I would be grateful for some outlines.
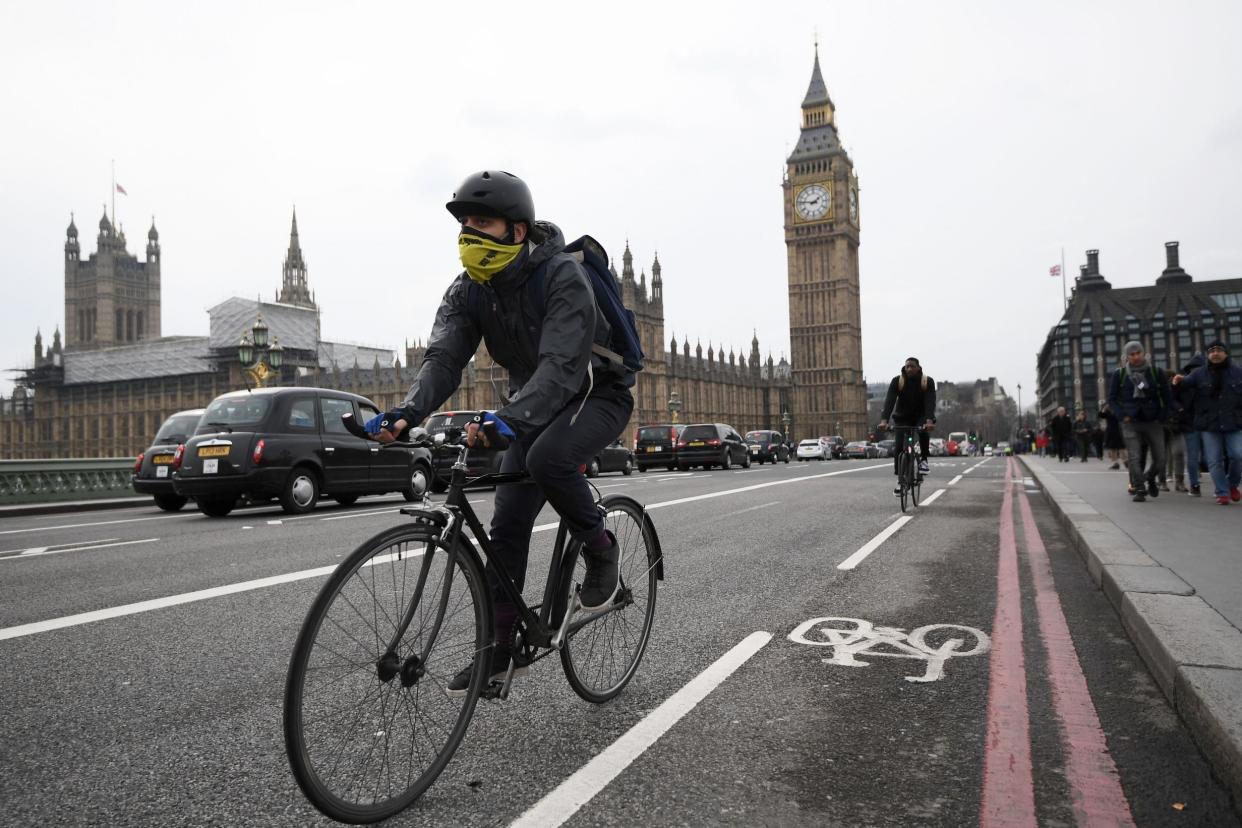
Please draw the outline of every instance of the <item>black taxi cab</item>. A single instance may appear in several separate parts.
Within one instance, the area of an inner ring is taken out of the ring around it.
[[[313,510],[321,495],[327,495],[346,506],[363,495],[401,492],[409,501],[421,497],[431,482],[431,457],[425,448],[387,446],[349,434],[340,419],[346,412],[362,423],[379,413],[378,407],[365,397],[336,390],[302,387],[230,392],[217,397],[206,409],[193,436],[185,443],[173,460],[173,486],[178,495],[194,499],[200,510],[210,516],[226,516],[242,497],[252,501],[277,499],[286,513],[303,513]]]
[[[173,413],[158,429],[151,446],[139,454],[134,466],[131,482],[136,493],[152,495],[157,506],[165,511],[179,511],[189,500],[174,491],[171,473],[173,462],[180,446],[186,442],[195,431],[205,409],[193,409]]]

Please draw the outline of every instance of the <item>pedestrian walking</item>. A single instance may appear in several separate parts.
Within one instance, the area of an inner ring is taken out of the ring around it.
[[[1199,433],[1213,483],[1217,504],[1225,505],[1242,500],[1239,485],[1242,481],[1242,366],[1233,365],[1225,342],[1216,339],[1207,346],[1207,364],[1184,375],[1179,374],[1172,379],[1183,395],[1189,394],[1193,402],[1194,426]]]
[[[1165,423],[1165,443],[1166,465],[1161,475],[1160,486],[1162,491],[1169,492],[1169,478],[1175,481],[1175,490],[1179,492],[1187,491],[1184,479],[1186,455],[1186,445],[1184,435],[1186,429],[1185,414],[1177,393],[1171,389],[1171,404]],[[1166,369],[1166,374],[1170,381],[1177,372]]]
[[[1165,444],[1163,421],[1171,401],[1169,384],[1163,371],[1157,370],[1148,360],[1141,344],[1131,340],[1124,347],[1125,363],[1114,372],[1110,380],[1107,399],[1109,407],[1121,418],[1121,426],[1129,457],[1130,483],[1134,490],[1133,497],[1134,502],[1144,502],[1147,496],[1157,497],[1160,492],[1156,479],[1165,465],[1164,448]],[[1143,452],[1146,447],[1151,462],[1145,466]]]
[[[1067,413],[1065,406],[1059,406],[1049,424],[1049,431],[1052,444],[1055,449],[1059,462],[1069,462],[1070,453],[1072,452],[1073,424]]]
[[[1047,454],[1050,438],[1047,429],[1045,428],[1039,431],[1035,440],[1039,456],[1043,458]]]
[[[1194,396],[1190,389],[1179,384],[1172,387],[1172,396],[1176,405],[1181,408],[1184,431],[1185,456],[1188,486],[1188,495],[1195,497],[1201,496],[1200,479],[1204,457],[1200,432],[1195,428],[1194,403]],[[1189,375],[1196,369],[1206,365],[1206,360],[1202,353],[1195,353],[1182,369],[1182,375]]]
[[[1099,416],[1104,425],[1105,436],[1104,443],[1109,458],[1112,462],[1110,469],[1119,471],[1124,463],[1128,468],[1128,460],[1125,455],[1125,445],[1120,426],[1120,422],[1106,401],[1101,407]]]
[[[1081,462],[1086,463],[1089,459],[1093,429],[1087,418],[1085,411],[1079,411],[1073,423],[1073,432],[1078,444],[1079,454]]]

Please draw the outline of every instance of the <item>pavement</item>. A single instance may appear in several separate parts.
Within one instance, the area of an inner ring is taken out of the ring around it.
[[[1242,542],[1242,505],[1218,506],[1212,497],[1210,479],[1203,475],[1204,496],[1198,498],[1172,491],[1136,504],[1127,495],[1128,474],[1110,469],[1106,461],[1058,463],[1057,459],[1023,455],[1020,459],[1031,472],[1096,582],[1120,615],[1122,624],[1150,671],[1222,781],[1230,787],[1236,802],[1242,802]]]

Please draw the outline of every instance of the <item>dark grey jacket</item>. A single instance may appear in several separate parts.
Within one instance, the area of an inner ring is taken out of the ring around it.
[[[476,289],[482,301],[475,300],[474,315],[469,305],[470,278],[463,272],[450,284],[437,311],[428,345],[416,378],[402,404],[408,421],[416,425],[440,407],[459,386],[462,372],[483,340],[492,358],[510,373],[510,401],[496,412],[520,436],[543,427],[577,395],[593,386],[600,391],[624,379],[608,372],[607,362],[591,354],[592,343],[608,344],[610,328],[596,304],[589,277],[571,256],[562,252],[566,242],[560,229],[548,222],[536,222],[547,238],[539,245],[531,241],[513,264]],[[541,266],[545,266],[542,315],[525,283]]]

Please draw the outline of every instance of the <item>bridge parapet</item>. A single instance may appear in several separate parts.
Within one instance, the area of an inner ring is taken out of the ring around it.
[[[131,477],[135,458],[85,458],[81,459],[16,460],[0,460],[0,506],[55,501],[96,499],[133,496]]]

